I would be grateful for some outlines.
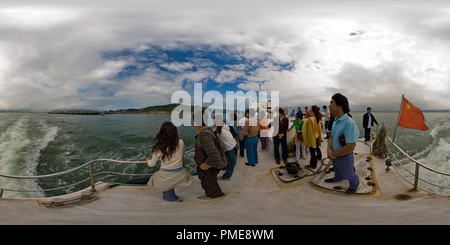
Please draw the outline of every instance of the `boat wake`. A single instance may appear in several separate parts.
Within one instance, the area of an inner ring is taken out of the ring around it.
[[[58,132],[58,128],[47,124],[43,121],[33,122],[28,114],[19,118],[0,135],[0,173],[12,175],[35,175],[41,151],[46,148],[49,143],[54,140]],[[40,188],[36,180],[10,179],[4,178],[0,178],[0,188],[9,189],[16,189],[20,190],[27,189],[39,190]],[[4,196],[9,197],[36,197],[36,193],[18,192],[5,192]],[[39,195],[44,196],[41,192]]]
[[[418,161],[432,168],[443,172],[450,173],[450,123],[449,118],[438,118],[436,121],[434,126],[429,133],[432,138],[432,143],[422,150],[411,156]],[[420,178],[435,184],[447,187],[450,187],[450,177],[438,174],[421,168],[420,171]],[[419,182],[419,187],[422,187],[427,190],[438,193],[448,195],[450,194],[450,190],[448,190],[434,186],[429,185],[423,182]],[[414,173],[414,169],[415,165],[409,159],[405,158],[399,161],[409,170]],[[408,175],[404,175],[407,176],[412,180],[412,176]]]
[[[450,125],[450,121],[442,121],[438,120],[438,122],[431,131],[430,135],[433,139],[432,143],[422,151],[414,155],[413,157],[421,162],[429,164],[431,168],[432,167],[444,171],[450,172],[450,131],[449,133]]]

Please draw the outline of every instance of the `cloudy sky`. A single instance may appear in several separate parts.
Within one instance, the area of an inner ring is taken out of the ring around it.
[[[0,110],[25,109],[39,111],[62,109],[103,109],[136,108],[170,103],[174,91],[186,91],[193,95],[194,83],[202,83],[203,91],[216,90],[225,95],[226,91],[257,90],[259,82],[265,91],[279,91],[281,106],[291,107],[329,104],[330,96],[339,91],[349,98],[352,110],[363,110],[369,105],[375,110],[398,110],[402,94],[415,105],[422,109],[450,109],[450,2],[427,0],[422,1],[352,0],[326,1],[286,0],[228,1],[167,0],[131,1],[105,0],[41,1],[1,0],[0,5]]]

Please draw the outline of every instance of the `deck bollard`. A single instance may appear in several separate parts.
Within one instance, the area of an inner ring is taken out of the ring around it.
[[[83,191],[82,193],[81,191],[82,199],[83,200],[88,200],[90,196],[91,194],[92,196],[92,193],[88,191]]]
[[[64,203],[64,199],[62,198],[56,198],[52,199],[52,205],[57,206],[62,206]]]

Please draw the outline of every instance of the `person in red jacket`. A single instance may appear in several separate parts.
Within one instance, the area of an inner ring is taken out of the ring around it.
[[[305,114],[304,118],[306,119],[309,118],[309,112],[308,107],[305,107]]]

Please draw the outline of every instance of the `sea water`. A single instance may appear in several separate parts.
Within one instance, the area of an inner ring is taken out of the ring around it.
[[[4,174],[25,176],[32,175],[45,175],[69,170],[95,159],[107,159],[129,161],[143,161],[151,155],[151,150],[154,143],[153,139],[163,122],[170,121],[170,114],[111,114],[103,116],[95,115],[74,115],[31,113],[5,113],[0,115],[0,173]],[[18,179],[0,178],[0,188],[9,189],[21,189],[44,190],[76,183],[89,177],[88,167],[70,174],[47,179],[27,180]],[[122,164],[107,162],[98,162],[93,164],[95,173],[108,171],[131,174],[151,174],[158,170],[160,165],[150,168],[145,164]],[[59,191],[41,192],[13,192],[5,191],[4,197],[38,197],[59,195],[68,193],[88,187],[90,183],[88,181],[82,184]],[[178,130],[179,136],[184,142],[187,150],[193,149],[195,141],[194,137],[197,132],[196,128],[181,126]],[[95,180],[121,183],[137,177],[110,175],[98,175]],[[194,171],[193,152],[184,156],[188,171]]]
[[[436,170],[450,174],[450,113],[423,113],[429,130],[425,131],[397,127],[395,138],[395,143],[404,151],[409,155],[418,161]],[[438,174],[421,167],[419,170],[419,177],[425,181],[419,180],[419,187],[425,190],[444,195],[450,196],[450,190],[434,186],[425,182],[429,182],[438,185],[450,188],[450,177]],[[392,151],[393,156],[388,152],[388,156],[392,161],[403,176],[413,183],[415,178],[408,172],[415,173],[415,163],[406,157],[401,153],[387,140],[385,140],[387,147]],[[374,113],[380,128],[383,122],[388,131],[388,135],[392,140],[398,118],[398,113]],[[352,114],[358,124],[362,138],[364,132],[362,126],[362,117],[364,113],[354,113]],[[396,157],[406,170],[399,164],[394,163]],[[372,132],[376,131],[377,126],[375,124]]]
[[[69,170],[95,159],[108,159],[128,161],[143,161],[151,155],[151,149],[154,143],[153,139],[163,122],[170,121],[170,114],[111,114],[103,116],[95,115],[71,115],[36,113],[5,113],[0,115],[0,173],[12,175],[45,175]],[[450,113],[424,113],[429,131],[420,131],[398,127],[395,142],[406,152],[421,162],[433,168],[450,173]],[[87,167],[73,173],[55,178],[26,180],[18,179],[0,178],[0,188],[7,189],[25,189],[40,190],[36,192],[15,192],[5,191],[4,197],[39,197],[60,195],[80,190],[89,186],[89,181],[79,185],[61,190],[46,192],[41,191],[78,182],[90,177]],[[146,164],[122,164],[107,162],[98,162],[93,165],[95,173],[108,171],[131,174],[151,174],[159,169],[159,164],[153,168],[149,168]],[[184,142],[187,150],[193,149],[197,132],[196,128],[192,126],[179,126],[178,130],[179,136]],[[394,113],[374,113],[380,127],[383,122],[388,130],[388,135],[392,138],[398,115]],[[450,187],[450,178],[432,173],[422,168],[420,177],[438,184]],[[121,183],[137,177],[109,175],[97,175],[94,180]],[[386,143],[394,154],[410,171],[414,171],[414,165],[392,147],[386,139]],[[195,163],[193,163],[193,152],[184,156],[188,171],[195,172]],[[362,126],[362,118],[364,113],[351,113],[358,125],[363,138],[364,134]],[[421,182],[419,186],[434,191],[447,193]],[[376,124],[372,132],[376,133]]]

